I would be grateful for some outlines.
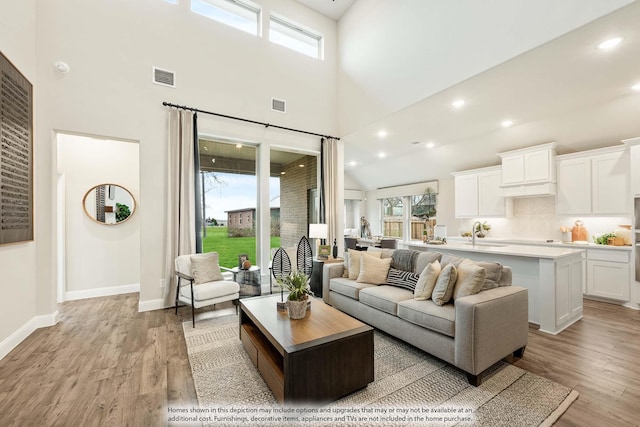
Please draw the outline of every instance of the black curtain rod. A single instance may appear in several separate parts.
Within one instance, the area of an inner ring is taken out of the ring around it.
[[[216,113],[203,110],[191,107],[178,105],[167,102],[163,102],[163,106],[171,107],[207,114],[221,117],[250,123],[264,126],[268,128],[269,127],[295,132],[311,135],[318,136],[324,138],[329,138],[337,140],[341,138],[305,131],[271,124],[252,120],[243,118]]]

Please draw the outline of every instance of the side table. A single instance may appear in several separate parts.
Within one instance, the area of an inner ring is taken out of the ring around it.
[[[234,267],[229,270],[233,273],[233,280],[240,285],[240,298],[261,295],[261,290],[260,267],[256,266],[252,266],[248,269],[241,269],[238,267]]]
[[[310,280],[310,286],[313,293],[316,297],[321,298],[323,293],[322,287],[323,277],[323,268],[324,264],[333,263],[340,263],[345,261],[341,258],[335,258],[323,259],[313,258],[313,268]]]

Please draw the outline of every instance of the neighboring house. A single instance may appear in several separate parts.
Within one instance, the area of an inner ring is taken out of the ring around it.
[[[228,234],[230,237],[255,236],[256,208],[244,208],[235,210],[225,211],[227,214],[227,220]],[[280,219],[280,207],[272,207],[270,211],[271,223],[278,223]]]

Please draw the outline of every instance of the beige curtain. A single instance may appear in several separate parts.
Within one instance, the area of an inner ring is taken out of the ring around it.
[[[165,247],[165,295],[171,304],[175,298],[175,282],[174,260],[179,255],[196,253],[196,247],[195,205],[194,158],[194,113],[190,111],[171,109],[168,116],[168,140],[165,227],[166,236]]]
[[[344,190],[343,192],[344,183],[343,148],[342,143],[335,139],[327,138],[323,140],[322,155],[322,171],[324,194],[324,207],[325,215],[324,219],[328,229],[328,235],[327,244],[333,244],[334,238],[336,241],[341,254],[344,241],[343,235],[344,229]]]

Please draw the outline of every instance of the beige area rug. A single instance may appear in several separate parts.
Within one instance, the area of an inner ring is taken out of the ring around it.
[[[545,426],[553,424],[579,395],[576,391],[504,362],[497,363],[479,388],[468,385],[464,372],[403,342],[376,330],[374,343],[375,381],[367,387],[325,407],[284,407],[280,406],[243,349],[238,333],[238,317],[234,315],[200,321],[194,330],[188,321],[183,325],[199,408],[169,408],[170,421],[181,421],[180,425],[188,425],[197,418],[206,425],[219,426],[321,425],[440,426],[444,425],[505,426]]]

